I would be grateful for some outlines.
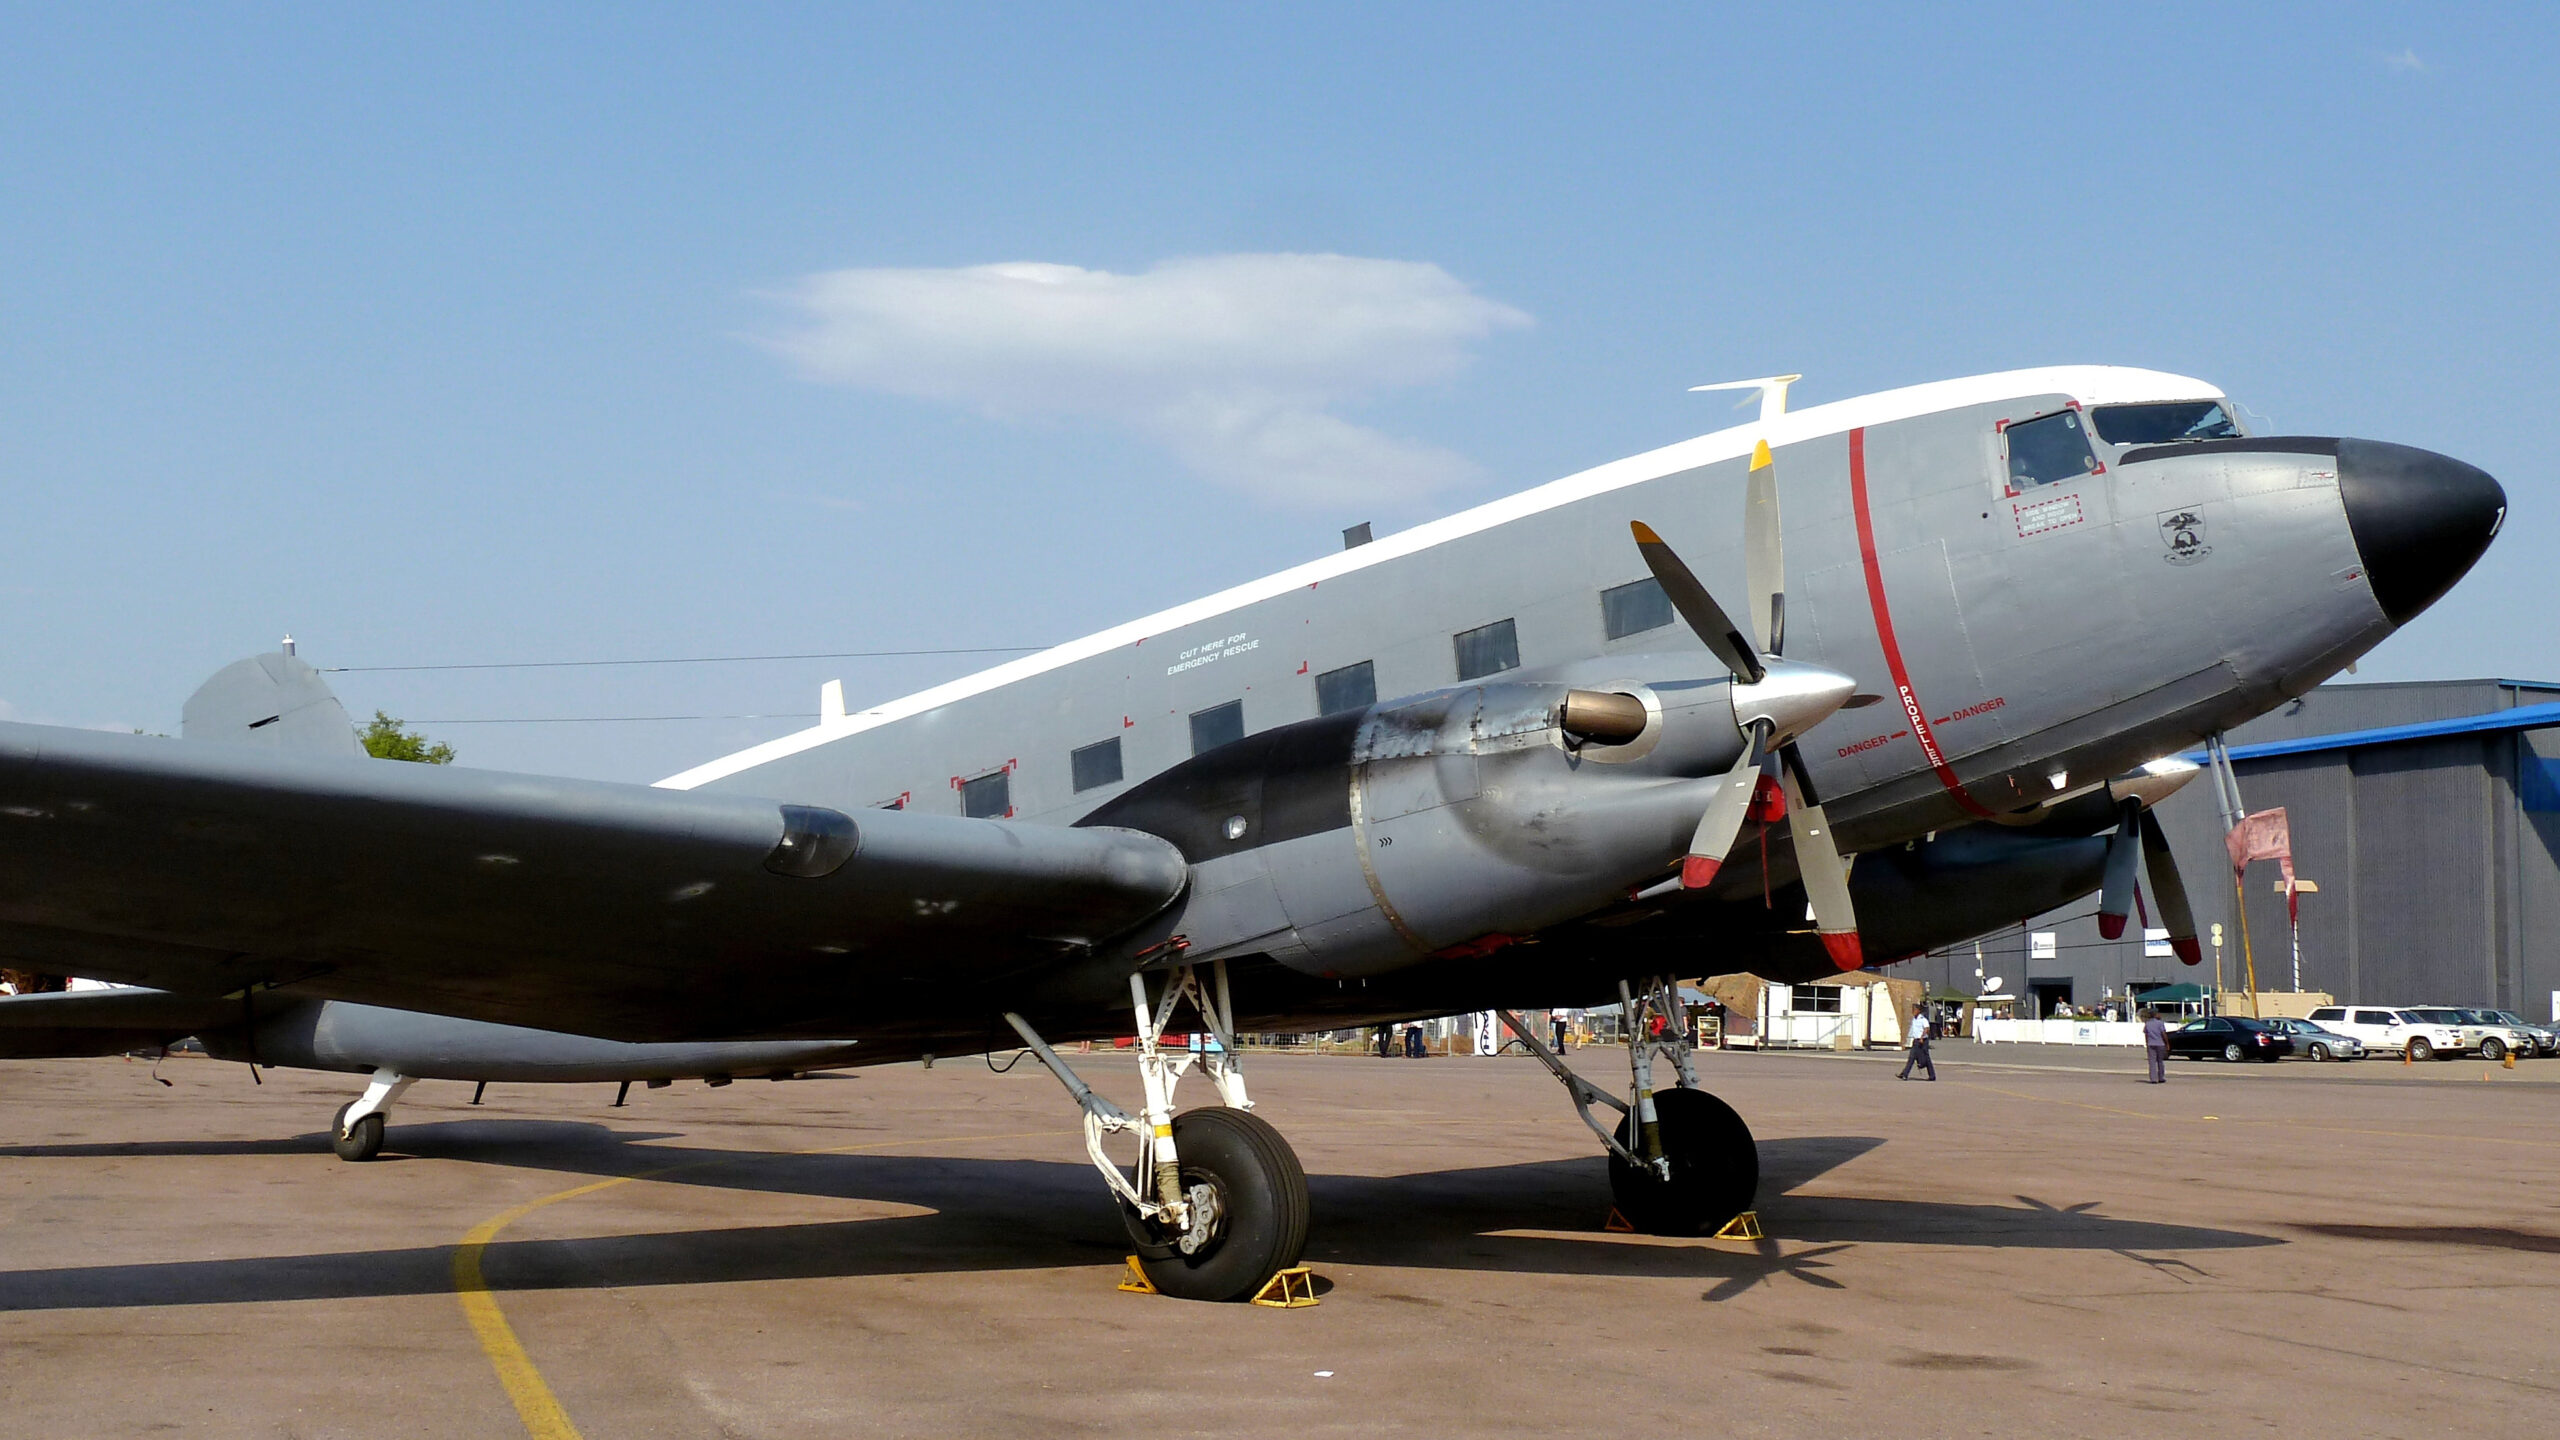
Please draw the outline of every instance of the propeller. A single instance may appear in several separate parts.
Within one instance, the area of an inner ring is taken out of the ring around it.
[[[2141,800],[2128,798],[2119,802],[2119,821],[2105,852],[2098,924],[2102,939],[2113,940],[2120,938],[2133,905],[2140,848],[2140,820],[2144,809]]]
[[[2179,959],[2190,967],[2201,963],[2202,951],[2187,893],[2163,829],[2156,815],[2146,808],[2140,816],[2139,832],[2150,876],[2153,896],[2159,912],[2161,925],[2169,931],[2169,942]]]
[[[1773,457],[1764,440],[1755,446],[1747,482],[1745,510],[1746,575],[1753,625],[1763,643],[1757,645],[1732,620],[1676,552],[1650,527],[1638,521],[1630,526],[1640,554],[1683,620],[1733,676],[1732,702],[1746,738],[1742,753],[1722,779],[1695,831],[1681,869],[1681,885],[1692,890],[1707,886],[1730,854],[1773,756],[1777,762],[1777,782],[1817,931],[1829,956],[1842,971],[1861,967],[1863,956],[1847,884],[1847,869],[1795,742],[1798,736],[1856,698],[1854,680],[1829,670],[1782,659],[1785,613],[1783,556]]]

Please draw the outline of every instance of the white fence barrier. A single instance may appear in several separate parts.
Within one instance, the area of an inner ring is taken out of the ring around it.
[[[2138,1046],[2143,1045],[2143,1027],[2140,1022],[2075,1019],[2032,1020],[2014,1019],[1976,1019],[1976,1039],[1986,1043],[2025,1043]]]

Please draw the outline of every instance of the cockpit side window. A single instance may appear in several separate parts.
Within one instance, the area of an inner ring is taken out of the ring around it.
[[[2007,457],[2008,486],[2013,493],[2101,472],[2103,468],[2091,447],[2079,412],[2067,410],[2052,415],[2006,425],[2002,431]]]
[[[2100,406],[2091,413],[2100,439],[2117,446],[2152,445],[2239,437],[2242,433],[2230,410],[2220,401],[2203,400]]]

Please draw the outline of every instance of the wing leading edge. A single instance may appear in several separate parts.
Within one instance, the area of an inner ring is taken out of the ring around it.
[[[794,812],[773,800],[0,723],[0,952],[36,966],[203,997],[288,985],[298,993],[640,1042],[787,1034],[844,1036],[952,1005],[952,988],[1024,974],[1132,927],[1175,899],[1188,879],[1179,851],[1150,835],[884,812]],[[846,856],[823,875],[784,840],[814,813]]]

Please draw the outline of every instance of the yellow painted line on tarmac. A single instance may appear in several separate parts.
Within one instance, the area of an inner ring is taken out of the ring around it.
[[[992,1135],[940,1136],[880,1141],[800,1150],[735,1153],[582,1184],[510,1208],[472,1228],[458,1245],[452,1263],[453,1284],[464,1315],[532,1440],[581,1440],[581,1435],[532,1360],[485,1279],[481,1256],[499,1234],[521,1219],[547,1207],[639,1181],[761,1158],[846,1154],[927,1143],[980,1142],[1049,1137],[1073,1132],[1042,1131]]]

